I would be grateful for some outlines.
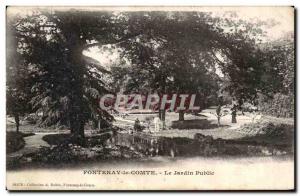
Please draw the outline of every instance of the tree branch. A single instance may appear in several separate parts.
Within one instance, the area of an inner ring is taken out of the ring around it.
[[[88,44],[84,46],[84,50],[85,50],[91,47],[97,46],[101,46],[110,44],[114,45],[112,44],[119,44],[125,41],[136,37],[142,34],[139,32],[131,35],[124,36],[123,38],[114,40],[108,43],[106,43],[102,44],[98,42],[96,43]]]

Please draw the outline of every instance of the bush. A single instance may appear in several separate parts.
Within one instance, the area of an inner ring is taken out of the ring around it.
[[[50,145],[58,145],[62,143],[66,140],[70,138],[71,136],[71,134],[48,134],[50,135],[46,135],[41,138],[48,143]]]
[[[262,97],[260,97],[260,99],[259,108],[262,113],[265,114],[277,117],[291,118],[294,117],[294,94],[286,95],[278,93],[274,95],[275,96],[271,99],[269,99]]]
[[[48,143],[50,145],[59,145],[66,144],[79,143],[73,139],[71,134],[50,134],[42,137],[42,139]],[[92,147],[98,145],[103,145],[107,140],[111,138],[112,134],[109,132],[98,135],[96,135],[83,138],[81,144],[82,142],[82,146],[88,147]]]
[[[25,142],[23,138],[23,134],[19,132],[7,132],[6,135],[6,152],[9,153],[15,152],[21,149],[25,146]]]
[[[138,132],[140,132],[146,127],[144,127],[141,125],[139,120],[137,119],[136,118],[134,125],[134,130]]]
[[[247,124],[240,128],[240,132],[248,133],[248,137],[241,138],[242,141],[254,141],[257,143],[264,144],[279,145],[283,145],[292,147],[293,145],[294,131],[294,127],[293,125],[283,124],[278,124],[270,122],[258,122],[260,123],[251,124]]]
[[[37,123],[39,118],[38,115],[34,114],[30,114],[28,115],[23,119],[26,121],[30,124],[36,124]]]

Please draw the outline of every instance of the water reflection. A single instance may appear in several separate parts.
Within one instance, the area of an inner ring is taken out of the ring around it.
[[[115,145],[124,146],[148,156],[169,156],[174,157],[209,156],[222,156],[226,155],[235,156],[263,156],[282,155],[290,153],[290,149],[284,146],[266,145],[258,144],[254,141],[249,142],[249,141],[228,140],[217,138],[219,139],[214,139],[210,136],[206,136],[201,134],[195,134],[194,139],[179,137],[169,138],[171,137],[159,137],[147,134],[141,133],[127,134],[129,133],[119,133],[114,136],[113,141]]]

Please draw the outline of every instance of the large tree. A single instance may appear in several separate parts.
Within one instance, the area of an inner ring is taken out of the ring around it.
[[[260,46],[264,54],[263,62],[264,72],[262,78],[263,87],[259,97],[259,107],[263,113],[280,117],[293,117],[294,115],[294,61],[294,46],[293,33],[289,33],[276,40],[266,43],[265,43]]]
[[[253,34],[261,35],[260,28],[244,21],[237,22],[227,18],[223,19],[214,17],[207,13],[191,12],[181,13],[177,12],[163,13],[159,12],[143,13],[137,13],[139,19],[148,27],[143,34],[139,36],[121,43],[120,46],[124,48],[123,52],[125,57],[130,60],[132,67],[126,67],[130,72],[129,89],[135,88],[138,89],[145,88],[145,82],[138,83],[138,81],[147,81],[146,85],[160,94],[169,93],[202,93],[201,99],[205,100],[211,95],[216,94],[218,77],[216,75],[216,69],[217,67],[225,74],[229,84],[226,89],[237,101],[240,104],[247,100],[253,100],[256,96],[259,85],[262,72],[260,58],[260,53],[256,47],[257,40],[253,38]],[[180,115],[180,120],[183,120],[183,113],[181,110]],[[232,108],[233,115],[236,112],[236,106]]]
[[[29,72],[23,58],[21,57],[20,52],[18,49],[19,42],[17,41],[21,39],[21,34],[15,29],[16,25],[13,21],[19,18],[15,17],[10,20],[7,20],[7,34],[9,35],[7,38],[7,63],[6,67],[7,79],[6,85],[7,103],[6,101],[7,114],[13,116],[15,120],[16,127],[16,131],[19,131],[20,122],[20,118],[31,111],[31,108],[29,102],[31,98],[30,91],[30,87],[32,84],[28,77],[30,77]]]
[[[245,21],[225,18],[226,19],[220,21],[215,30],[220,33],[216,43],[214,52],[212,54],[218,62],[217,65],[222,73],[222,90],[228,92],[233,101],[231,110],[232,114],[232,123],[236,123],[236,118],[237,110],[240,109],[243,103],[248,102],[255,104],[259,92],[261,92],[264,85],[262,81],[262,76],[264,72],[263,59],[264,55],[258,46],[264,36],[262,29],[264,23],[256,22],[258,23],[253,23]]]
[[[67,13],[58,11],[52,12],[38,10],[32,14],[13,21],[13,28],[20,35],[16,42],[18,42],[18,50],[24,60],[26,65],[30,71],[30,79],[33,83],[31,90],[33,96],[31,103],[36,111],[43,113],[40,124],[48,126],[55,123],[67,123],[75,137],[84,136],[84,126],[88,119],[103,119],[109,121],[113,119],[106,111],[100,110],[98,100],[101,95],[107,92],[101,80],[100,73],[104,71],[94,64],[86,61],[82,53],[85,49],[96,44],[105,44],[108,42],[116,42],[120,41],[115,28],[116,35],[110,32],[114,32],[108,21],[114,17],[110,14],[104,13],[77,12],[73,11]]]

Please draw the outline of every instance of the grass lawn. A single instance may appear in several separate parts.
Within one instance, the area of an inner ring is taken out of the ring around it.
[[[284,118],[278,118],[267,116],[262,116],[258,119],[253,120],[251,114],[245,112],[245,115],[238,114],[237,119],[237,123],[231,123],[231,115],[227,115],[221,118],[221,127],[217,127],[217,121],[216,117],[212,114],[215,110],[214,108],[210,108],[202,111],[199,116],[194,115],[190,114],[185,114],[185,121],[195,121],[199,120],[204,119],[208,120],[210,124],[216,126],[208,126],[207,128],[203,129],[196,128],[192,129],[181,129],[171,128],[172,122],[178,120],[178,113],[172,112],[166,112],[166,130],[162,130],[157,133],[150,133],[155,136],[174,137],[182,137],[193,138],[196,133],[200,133],[204,135],[210,135],[215,139],[219,138],[226,139],[236,139],[253,136],[253,133],[256,134],[256,132],[250,132],[244,130],[255,130],[251,128],[249,129],[244,129],[244,126],[250,125],[251,126],[257,124],[258,127],[262,126],[263,123],[272,123],[276,125],[281,124],[287,124],[293,126],[295,120]],[[152,119],[159,114],[129,114],[129,116],[126,116],[124,120],[117,120],[116,124],[127,125],[123,127],[133,128],[134,120],[138,118],[142,123],[148,118]],[[152,123],[154,121],[149,121]]]

